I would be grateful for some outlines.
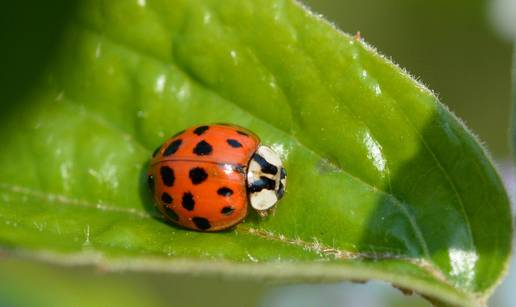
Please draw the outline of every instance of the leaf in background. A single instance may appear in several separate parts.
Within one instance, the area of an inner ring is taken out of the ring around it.
[[[513,110],[512,119],[512,143],[513,157],[516,162],[516,50],[515,48],[513,52],[512,67],[512,101],[513,99],[512,106],[513,104],[512,112]]]
[[[46,263],[30,262],[25,259],[3,259],[0,263],[0,306],[47,307],[70,307],[113,306],[142,307],[181,306],[197,307],[202,306],[225,306],[229,307],[258,306],[259,297],[265,293],[268,288],[258,281],[243,283],[239,280],[225,280],[218,277],[206,277],[202,279],[194,276],[151,273],[120,272],[108,273],[86,267],[72,267],[51,265]],[[236,291],[231,294],[231,300],[219,294],[226,292],[228,288]],[[204,294],[199,296],[199,290]]]
[[[497,173],[478,142],[437,100],[433,94],[363,42],[343,34],[295,2],[278,0],[260,1],[91,1],[79,6],[64,30],[63,38],[39,84],[8,104],[0,128],[3,146],[0,150],[0,241],[5,249],[61,263],[96,263],[108,268],[239,275],[251,278],[269,277],[284,280],[385,280],[447,304],[482,305],[507,267],[511,235],[511,220],[508,200]],[[263,220],[253,215],[232,231],[207,234],[183,230],[162,222],[156,215],[145,185],[145,169],[152,150],[169,136],[189,125],[224,121],[248,127],[282,154],[289,174],[289,189],[273,216]]]

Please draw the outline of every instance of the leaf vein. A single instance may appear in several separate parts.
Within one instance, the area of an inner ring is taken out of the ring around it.
[[[306,251],[313,252],[322,257],[327,259],[346,260],[396,260],[405,261],[421,268],[442,282],[449,284],[445,276],[437,267],[427,260],[422,258],[413,258],[405,256],[400,253],[382,252],[369,253],[348,251],[327,246],[317,241],[309,242],[299,239],[301,238],[292,239],[280,234],[274,234],[268,231],[244,226],[238,226],[237,231],[256,237],[268,240],[273,240],[288,245],[299,247]],[[27,187],[0,182],[0,188],[10,192],[26,195],[57,203],[104,211],[128,214],[144,219],[162,219],[162,217],[141,212],[135,209],[118,208],[112,205],[104,204],[100,203],[96,204],[85,200],[73,198],[64,195],[44,192]]]

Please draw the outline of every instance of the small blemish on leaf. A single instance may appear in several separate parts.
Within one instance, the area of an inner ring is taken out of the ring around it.
[[[320,159],[316,164],[315,166],[317,171],[322,174],[329,173],[338,173],[342,172],[342,169],[338,166],[336,162],[331,161],[327,159]]]

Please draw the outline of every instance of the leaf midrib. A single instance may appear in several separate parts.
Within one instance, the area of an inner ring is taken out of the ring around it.
[[[397,260],[406,262],[417,266],[429,274],[437,280],[447,285],[452,286],[442,272],[431,263],[424,259],[418,259],[407,257],[401,254],[383,253],[352,252],[327,246],[317,241],[311,242],[299,239],[290,239],[284,235],[278,234],[261,229],[239,225],[235,230],[239,232],[262,239],[278,242],[287,246],[293,246],[298,247],[304,251],[313,253],[321,258],[321,260],[362,260],[366,259],[375,260]],[[162,216],[148,214],[135,209],[120,208],[116,206],[105,203],[101,205],[92,203],[86,200],[74,198],[64,195],[45,192],[28,187],[0,182],[0,188],[10,193],[14,193],[39,198],[49,203],[55,202],[64,205],[78,207],[105,212],[109,212],[127,214],[142,219],[162,219]]]
[[[187,258],[171,258],[140,256],[134,259],[121,257],[120,259],[107,257],[100,251],[89,249],[74,253],[62,254],[47,250],[30,251],[18,248],[14,249],[2,248],[4,252],[51,262],[63,265],[93,264],[108,270],[124,270],[152,272],[204,272],[223,272],[232,276],[238,276],[247,272],[270,278],[287,277],[293,278],[297,277],[314,278],[320,282],[320,276],[325,276],[323,280],[341,280],[346,276],[352,280],[368,280],[371,273],[377,278],[396,283],[405,287],[414,286],[413,282],[409,281],[404,278],[396,281],[391,273],[383,273],[374,268],[368,269],[369,273],[361,272],[362,278],[356,277],[357,272],[350,275],[349,268],[340,273],[338,267],[329,267],[320,275],[321,266],[317,270],[311,269],[313,265],[309,263],[297,263],[295,268],[291,268],[286,272],[282,269],[278,276],[277,264],[282,268],[290,263],[278,263],[264,261],[250,264],[243,262],[223,260],[191,260]],[[153,219],[153,216],[133,210],[106,206],[102,207],[86,201],[61,195],[38,191],[27,187],[16,186],[0,182],[0,187],[14,193],[28,193],[32,196],[43,197],[50,202],[48,195],[64,204],[84,207],[89,209],[127,214],[144,219]],[[325,254],[326,258],[332,257],[336,260],[355,259],[360,260],[360,258],[339,257],[334,253],[348,253],[340,250],[326,250],[325,246],[312,247],[318,242],[311,243],[304,241],[293,243],[275,235],[252,228],[238,228],[237,231],[242,231],[246,234],[268,240],[272,240],[287,245],[293,245],[300,248],[305,252],[313,252],[317,255]],[[468,293],[460,291],[452,286],[449,282],[434,265],[423,260],[399,257],[388,257],[384,260],[399,260],[418,267],[445,286],[450,288],[454,291],[447,293],[446,298],[454,300],[466,300],[470,302],[476,302],[475,298]],[[433,292],[438,291],[429,286],[419,285],[416,289]],[[338,264],[340,262],[325,262],[325,265]],[[244,267],[235,268],[236,265]]]

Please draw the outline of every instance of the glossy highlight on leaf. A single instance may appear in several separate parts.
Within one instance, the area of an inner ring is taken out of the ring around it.
[[[482,305],[505,271],[509,253],[512,227],[508,199],[499,178],[484,150],[464,126],[440,104],[432,93],[361,40],[342,33],[293,0],[241,1],[163,1],[110,1],[90,0],[74,9],[53,56],[36,86],[7,107],[0,124],[0,244],[7,251],[63,263],[94,263],[111,269],[174,272],[217,273],[247,277],[300,281],[319,281],[380,279],[413,290],[442,303],[468,306]],[[147,188],[146,167],[154,149],[166,139],[188,126],[227,121],[250,129],[282,156],[289,178],[288,189],[272,216],[262,219],[254,213],[233,230],[219,233],[190,232],[163,222],[155,210]]]

